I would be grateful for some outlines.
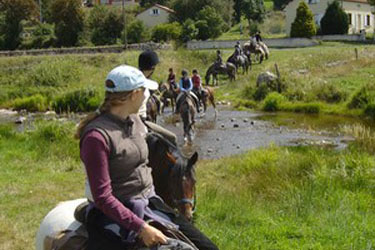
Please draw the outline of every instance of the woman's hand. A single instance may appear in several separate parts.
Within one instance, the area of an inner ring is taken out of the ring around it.
[[[159,243],[162,244],[167,244],[167,237],[159,230],[145,223],[143,227],[140,232],[139,236],[147,247],[150,247],[155,245]]]

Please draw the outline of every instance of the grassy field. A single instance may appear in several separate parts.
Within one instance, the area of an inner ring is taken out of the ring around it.
[[[221,78],[221,87],[215,91],[218,99],[232,102],[236,108],[251,108],[275,111],[279,110],[296,112],[317,113],[327,113],[349,115],[366,115],[375,118],[375,87],[374,83],[375,71],[375,48],[368,45],[357,45],[337,43],[325,43],[317,47],[297,49],[271,50],[270,59],[261,64],[254,64],[248,75],[239,74],[235,83],[229,83],[227,78]],[[112,67],[125,63],[136,66],[136,62],[139,52],[133,51],[119,54],[74,55],[0,58],[0,65],[0,108],[26,109],[30,111],[44,111],[50,109],[58,111],[86,111],[95,109],[100,103],[103,93],[102,88],[105,77]],[[154,79],[158,81],[166,81],[169,67],[173,67],[178,77],[181,69],[185,68],[191,70],[196,67],[204,78],[207,67],[215,60],[215,50],[194,51],[181,50],[159,51],[161,62],[154,75]],[[264,86],[256,87],[256,79],[259,74],[266,71],[275,72],[275,63],[277,63],[281,73],[282,91],[279,95],[275,93],[275,86],[268,87]],[[223,59],[229,57],[233,50],[223,50]],[[357,61],[354,51],[356,47],[360,56]]]
[[[363,141],[343,151],[325,150],[312,147],[299,147],[295,148],[270,146],[240,155],[213,161],[200,161],[197,166],[198,176],[198,211],[196,215],[196,225],[212,238],[221,249],[373,249],[375,242],[374,210],[375,178],[375,159],[369,150],[375,148],[375,134],[369,134]],[[73,139],[74,124],[70,122],[36,122],[33,127],[20,133],[11,126],[0,124],[0,250],[17,250],[32,249],[38,225],[47,212],[60,201],[83,197],[84,174],[78,155],[78,142]]]

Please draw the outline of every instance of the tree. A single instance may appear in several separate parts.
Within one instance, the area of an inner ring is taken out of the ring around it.
[[[198,21],[196,22],[196,26],[199,30],[197,38],[199,39],[206,40],[209,38],[216,38],[220,36],[222,34],[224,22],[220,15],[218,14],[214,8],[207,6],[200,11],[199,12],[197,17]]]
[[[79,34],[83,31],[84,27],[84,14],[81,0],[56,0],[51,3],[50,8],[52,22],[55,24],[55,33],[58,40],[57,43],[58,46],[74,46],[78,43]]]
[[[274,10],[283,10],[288,3],[292,1],[293,0],[273,0],[273,6]]]
[[[303,1],[301,2],[300,2],[296,12],[296,17],[291,27],[291,37],[303,37],[310,38],[316,34],[316,29],[313,17],[313,15],[307,4]]]
[[[112,44],[116,43],[117,39],[121,37],[121,33],[123,29],[124,25],[123,24],[123,20],[122,16],[120,12],[113,8],[109,8],[99,5],[97,5],[91,10],[88,22],[91,30],[91,40],[93,44],[97,45],[101,45]]]
[[[349,27],[348,16],[340,5],[338,1],[336,0],[331,3],[329,3],[325,13],[320,23],[322,32],[324,35],[333,34],[347,34],[348,32]]]
[[[129,43],[138,43],[143,42],[148,40],[150,36],[149,32],[147,28],[142,21],[138,20],[135,20],[131,23],[130,23],[127,29],[127,38]]]
[[[265,13],[265,9],[263,0],[244,0],[242,9],[245,16],[248,21],[250,28],[252,20],[253,21],[256,22],[262,22],[264,19]]]
[[[242,12],[243,0],[234,0],[233,10],[234,8],[233,18],[235,23],[239,23],[241,20]]]
[[[31,36],[27,38],[23,39],[22,44],[21,42],[21,47],[25,49],[46,48],[52,47],[55,43],[56,41],[56,37],[54,33],[54,26],[53,24],[43,23],[38,22],[37,24],[32,26],[31,29]]]
[[[23,20],[28,20],[37,15],[37,6],[34,0],[0,0],[0,10],[3,14],[4,25],[1,28],[1,33],[3,37],[3,49],[8,49],[12,50],[17,48],[20,44],[21,40],[20,35],[22,31],[22,27],[21,22]]]
[[[200,1],[194,0],[173,0],[171,3],[171,7],[176,13],[171,16],[171,21],[177,21],[181,24],[185,22],[189,18],[198,21],[197,17],[199,12],[198,10],[202,10],[204,7],[208,6],[214,8],[216,11],[222,18],[225,22],[229,24],[231,23],[233,7],[233,0],[198,0]]]

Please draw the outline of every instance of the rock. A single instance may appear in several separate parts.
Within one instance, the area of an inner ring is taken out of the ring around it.
[[[221,141],[221,138],[216,138],[216,141]]]
[[[245,118],[243,121],[245,123],[249,122],[247,121],[249,120]]]
[[[307,74],[309,71],[306,69],[301,69],[297,71],[299,72],[297,73],[302,74]]]
[[[238,149],[240,149],[240,146],[238,145],[235,147]]]
[[[26,117],[21,116],[17,118],[15,122],[17,124],[21,124],[25,122],[26,121]]]
[[[239,124],[234,124],[233,126],[234,128],[238,128],[239,126]]]
[[[262,84],[264,83],[268,86],[277,79],[277,76],[272,73],[268,71],[267,71],[258,75],[256,83],[257,88],[258,87]]]
[[[235,118],[230,118],[232,119],[229,121],[233,122],[237,120]]]
[[[56,112],[54,111],[48,111],[43,114],[46,116],[55,116],[56,114]]]
[[[227,105],[230,106],[231,104],[231,102],[227,102]]]
[[[251,121],[250,124],[253,125],[256,123],[253,121]]]
[[[223,124],[221,124],[220,127],[223,128],[226,126]]]
[[[4,115],[8,116],[12,115],[16,115],[18,114],[17,111],[10,110],[6,109],[0,109],[0,115]]]
[[[208,148],[207,151],[208,153],[212,153],[213,151],[213,149],[212,148]]]

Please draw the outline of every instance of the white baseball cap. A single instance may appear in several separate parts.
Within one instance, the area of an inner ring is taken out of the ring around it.
[[[106,91],[111,92],[116,92],[129,91],[143,87],[149,89],[154,90],[158,89],[158,83],[154,81],[147,79],[142,72],[138,69],[134,67],[126,65],[122,65],[117,67],[110,71],[110,72],[107,76],[106,81],[109,80],[113,82],[114,86],[105,86]]]

